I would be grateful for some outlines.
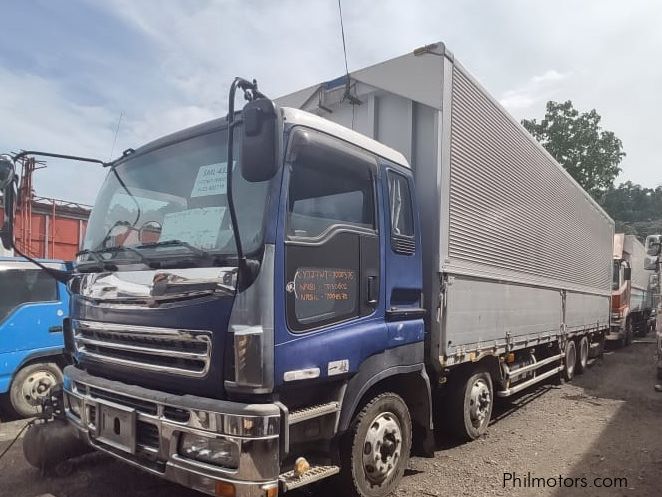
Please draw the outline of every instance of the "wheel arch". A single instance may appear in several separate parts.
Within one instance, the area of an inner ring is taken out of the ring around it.
[[[401,396],[407,405],[413,422],[426,430],[432,430],[432,402],[430,381],[423,364],[410,366],[397,366],[389,368],[373,375],[360,384],[350,382],[343,398],[338,429],[339,433],[346,432],[354,416],[367,401],[380,393],[391,391]]]
[[[54,362],[62,371],[69,362],[63,348],[56,348],[52,349],[33,351],[26,355],[17,366],[12,374],[12,380],[20,370],[29,365],[42,362]]]
[[[470,362],[466,362],[451,368],[447,376],[448,381],[454,381],[455,378],[469,374],[473,374],[480,371],[485,371],[490,374],[493,385],[495,389],[503,384],[504,380],[499,357],[491,353],[486,353],[479,357],[475,360]]]

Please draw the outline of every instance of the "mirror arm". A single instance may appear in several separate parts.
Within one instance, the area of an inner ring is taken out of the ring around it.
[[[242,122],[241,118],[235,119],[235,97],[237,88],[243,89],[245,100],[251,101],[257,98],[266,98],[262,93],[258,91],[257,80],[251,82],[240,77],[236,77],[231,84],[229,92],[228,113],[227,117],[228,127],[227,162],[227,179],[226,192],[227,200],[238,259],[238,273],[237,290],[241,290],[246,288],[251,284],[252,275],[244,253],[240,236],[236,211],[233,196],[232,184],[233,172],[234,134],[234,128]]]
[[[94,163],[102,165],[104,167],[108,166],[109,164],[105,162],[98,159],[84,157],[46,152],[28,150],[24,150],[17,154],[12,157],[13,161],[18,161],[20,159],[29,155],[38,156],[58,158],[77,161],[84,162]]]

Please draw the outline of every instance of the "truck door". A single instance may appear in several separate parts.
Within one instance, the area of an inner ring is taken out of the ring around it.
[[[385,179],[384,183],[387,215],[386,246],[384,253],[386,266],[385,299],[389,346],[393,347],[422,340],[424,328],[423,318],[425,313],[422,300],[422,264],[420,234],[414,191],[414,183],[410,172],[394,165],[387,165],[385,169]]]
[[[355,371],[364,358],[384,350],[386,343],[382,289],[383,260],[381,256],[378,200],[379,196],[377,161],[373,156],[342,141],[305,128],[294,128],[288,151],[284,190],[285,199],[283,229],[285,302],[284,317],[286,332],[276,338],[275,383],[300,379],[341,375]]]
[[[62,331],[62,322],[67,308],[63,303],[67,295],[58,296],[58,293],[66,293],[65,287],[58,288],[58,283],[42,270],[32,268],[30,263],[0,264],[0,354],[8,352],[43,349],[49,347],[62,347],[63,342]]]

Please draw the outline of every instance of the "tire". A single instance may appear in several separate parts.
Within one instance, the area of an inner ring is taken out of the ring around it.
[[[571,340],[569,340],[566,345],[565,355],[564,362],[563,378],[568,382],[572,380],[576,369],[577,357],[577,352],[575,342]]]
[[[632,322],[629,318],[626,323],[625,332],[625,338],[624,336],[623,342],[624,346],[627,346],[631,344],[633,340],[633,334],[634,334]]]
[[[341,444],[341,467],[339,482],[344,491],[338,495],[358,497],[383,497],[395,491],[408,465],[412,441],[412,429],[410,413],[403,399],[395,393],[387,392],[379,395],[370,400],[354,418],[349,430]]]
[[[588,361],[589,351],[589,342],[588,337],[584,336],[578,340],[576,346],[578,353],[578,357],[579,359],[576,363],[575,370],[576,374],[582,374],[586,370]]]
[[[460,441],[470,441],[478,438],[486,433],[491,418],[494,396],[492,379],[487,371],[469,372],[457,377],[450,387],[448,402],[447,424],[446,428],[450,436]]]
[[[15,376],[10,387],[9,400],[11,407],[15,414],[21,417],[31,417],[36,415],[40,412],[41,398],[46,397],[54,386],[62,383],[63,379],[62,372],[56,363],[48,362],[42,363],[33,363],[23,367]]]

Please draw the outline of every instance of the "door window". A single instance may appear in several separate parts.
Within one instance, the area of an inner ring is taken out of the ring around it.
[[[341,226],[363,229],[373,230],[375,226],[374,219],[374,204],[370,169],[366,166],[342,167],[342,163],[331,167],[325,163],[312,160],[305,160],[295,164],[292,169],[289,191],[289,216],[288,233],[290,237],[316,238],[326,234],[332,227]]]
[[[414,227],[411,193],[409,187],[409,183],[406,177],[392,171],[388,171],[389,203],[391,223],[391,244],[394,251],[404,255],[409,255],[413,254],[415,250]]]
[[[9,269],[0,272],[0,321],[4,321],[14,309],[23,304],[33,302],[55,301],[58,299],[57,292],[57,283],[51,276],[40,270],[25,270]]]
[[[378,264],[379,256],[376,230],[373,179],[376,163],[373,157],[325,135],[306,132],[309,140],[320,140],[302,147],[291,164],[288,191],[287,234],[287,257],[288,325],[294,331],[302,331],[360,316],[367,312],[362,304],[365,290],[362,281],[366,278],[362,255],[371,259],[371,264]],[[368,243],[364,238],[375,238],[374,243]]]

